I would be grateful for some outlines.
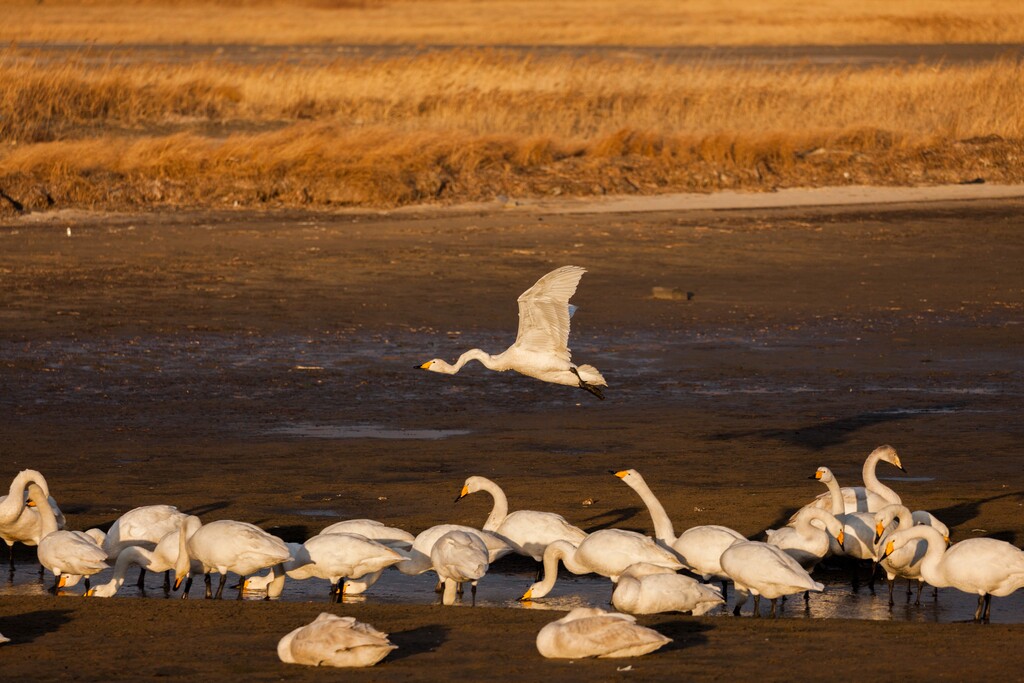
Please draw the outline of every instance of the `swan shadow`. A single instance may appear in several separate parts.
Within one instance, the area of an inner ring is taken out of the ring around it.
[[[966,401],[933,405],[926,407],[896,407],[882,410],[866,412],[847,417],[838,418],[793,429],[766,429],[732,432],[724,432],[713,435],[714,439],[724,441],[754,437],[771,439],[795,446],[815,451],[819,451],[848,443],[856,432],[862,429],[885,423],[913,419],[932,414],[955,412],[967,406]]]
[[[42,636],[60,629],[60,627],[72,620],[71,616],[75,610],[42,610],[4,617],[0,617],[0,631],[11,640],[10,644],[29,643]]]
[[[1008,492],[973,501],[966,501],[931,511],[936,517],[948,525],[951,529],[959,527],[973,520],[980,514],[981,508],[984,504],[1010,497],[1024,498],[1024,490],[1015,492]],[[992,533],[984,533],[985,536],[1016,544],[1017,533],[1005,530]],[[958,539],[954,537],[951,541],[963,540],[963,538]]]
[[[599,530],[616,527],[626,522],[631,520],[641,514],[648,514],[647,509],[638,507],[627,507],[602,511],[584,520],[585,523],[590,523],[589,527],[583,529],[589,533]]]
[[[649,626],[666,637],[672,638],[672,642],[660,648],[658,652],[680,651],[707,644],[708,638],[704,634],[709,631],[713,630],[714,626],[692,618],[686,617]]]
[[[303,543],[311,537],[310,531],[308,525],[291,525],[267,527],[263,527],[262,520],[253,523],[286,542]]]
[[[202,516],[206,514],[227,508],[232,504],[231,501],[219,501],[200,505],[187,509],[183,509],[180,511],[188,515]]]
[[[390,633],[388,637],[391,642],[398,646],[397,650],[392,651],[387,657],[388,661],[395,661],[434,650],[441,645],[447,638],[450,628],[440,625],[429,625],[395,633]]]

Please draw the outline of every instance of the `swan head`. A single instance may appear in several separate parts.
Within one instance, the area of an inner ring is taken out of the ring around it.
[[[416,367],[419,369],[446,374],[452,374],[450,365],[441,359],[432,359]]]
[[[811,478],[815,479],[824,483],[828,483],[834,480],[834,477],[831,471],[828,467],[819,467]]]
[[[466,479],[458,497],[456,498],[456,502],[466,496],[481,491],[488,484],[494,484],[484,477],[476,476],[471,476]]]
[[[531,585],[519,600],[524,602],[532,600],[534,591],[535,584]]]
[[[609,470],[609,473],[621,479],[628,484],[632,482],[643,481],[642,476],[634,469],[620,470],[622,471]]]
[[[906,469],[903,467],[897,452],[895,448],[890,445],[884,445],[875,449],[868,457],[875,457],[881,460],[888,462],[902,471],[906,473]]]

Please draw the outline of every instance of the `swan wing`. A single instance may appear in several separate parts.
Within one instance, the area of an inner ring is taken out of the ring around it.
[[[610,657],[637,656],[648,653],[666,644],[670,639],[653,630],[636,624],[631,620],[624,619],[619,616],[606,615],[588,617],[567,622],[550,624],[544,627],[538,635],[537,648],[544,657],[555,658]]]
[[[514,346],[527,351],[554,354],[562,361],[569,362],[571,357],[568,342],[570,326],[570,307],[568,302],[586,269],[576,266],[563,266],[543,276],[518,298],[519,310],[519,326],[517,338]]]
[[[291,633],[287,646],[291,662],[320,666],[325,665],[341,667],[372,665],[384,657],[388,652],[396,647],[387,640],[386,635],[349,617],[326,618],[322,615],[311,623]]]

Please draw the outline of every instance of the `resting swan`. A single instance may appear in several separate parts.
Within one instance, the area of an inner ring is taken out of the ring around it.
[[[518,554],[529,556],[538,562],[542,560],[545,548],[551,543],[557,540],[565,540],[577,546],[588,535],[581,529],[571,524],[562,516],[554,513],[529,510],[520,510],[509,513],[507,498],[502,489],[493,481],[481,476],[470,476],[465,481],[457,501],[472,493],[484,491],[490,494],[494,501],[492,510],[482,528],[483,530],[493,532],[507,541]]]
[[[323,612],[313,622],[290,632],[279,641],[277,648],[278,655],[282,662],[320,666],[349,667],[365,667],[374,665],[398,647],[388,640],[388,634],[381,632],[366,624],[359,622],[354,617],[345,617]]]
[[[658,545],[650,538],[634,532],[615,529],[605,529],[590,533],[577,548],[567,541],[557,541],[549,545],[544,554],[543,562],[544,578],[531,586],[520,599],[527,600],[545,597],[552,590],[557,580],[558,562],[562,562],[567,570],[575,574],[596,573],[610,578],[614,583],[629,566],[638,562],[646,562],[674,571],[684,568],[674,554]]]
[[[635,617],[625,614],[607,612],[601,609],[581,607],[573,609],[565,616],[544,626],[537,635],[536,644],[539,653],[546,658],[579,659],[589,657],[632,657],[647,654],[672,641],[655,630],[636,624]]]
[[[643,563],[637,563],[628,567],[620,576],[612,595],[612,604],[619,611],[634,614],[649,614],[678,611],[690,613],[694,616],[700,616],[724,603],[720,590],[691,578],[660,566]]]
[[[939,531],[932,527],[922,525],[893,533],[885,547],[883,556],[887,557],[915,539],[920,539],[928,543],[920,568],[921,577],[929,584],[937,588],[950,587],[968,593],[979,595],[978,606],[974,617],[975,621],[989,621],[992,596],[1003,597],[1009,595],[1024,586],[1024,551],[1004,541],[988,538],[974,538],[959,542],[945,549],[945,540]]]
[[[754,595],[753,617],[760,616],[759,601],[762,596],[771,599],[770,617],[776,616],[776,599],[786,595],[812,591],[821,592],[824,588],[823,584],[817,582],[787,553],[776,547],[757,541],[737,542],[725,550],[721,557],[722,568],[731,577],[739,595],[733,612],[737,616],[749,593]]]
[[[715,525],[700,525],[686,530],[676,538],[673,525],[663,506],[642,477],[634,468],[612,473],[638,493],[646,505],[653,521],[656,537],[661,543],[675,551],[685,566],[706,580],[713,578],[723,581],[723,595],[726,589],[724,582],[728,577],[723,571],[719,562],[722,552],[735,542],[748,540],[742,534],[725,526]]]
[[[497,371],[511,370],[546,382],[582,388],[603,400],[602,388],[608,384],[597,369],[589,365],[577,366],[570,361],[571,355],[567,345],[570,328],[570,318],[575,308],[568,303],[586,269],[575,266],[563,266],[543,276],[519,297],[519,327],[516,342],[501,354],[491,355],[479,349],[472,349],[462,354],[453,366],[440,359],[433,359],[421,365],[421,369],[447,374],[456,374],[468,361],[477,360],[489,369]]]

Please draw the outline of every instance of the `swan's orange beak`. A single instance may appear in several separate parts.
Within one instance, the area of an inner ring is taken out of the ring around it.
[[[814,477],[816,480],[820,480],[822,476],[822,474],[820,471],[816,471]]]
[[[464,485],[461,490],[459,495],[457,497],[454,502],[459,502],[463,497],[468,496],[470,492],[468,488],[468,485]]]
[[[884,557],[888,557],[894,550],[894,542],[890,540],[887,544],[885,550]]]
[[[178,590],[185,577],[183,576],[177,576],[174,585],[173,590]]]
[[[58,584],[58,588],[62,588],[66,585],[67,579],[66,575],[62,574],[59,579]]]
[[[429,370],[433,362],[434,361],[428,361],[417,367],[420,369]]]
[[[623,471],[613,472],[614,476],[619,477],[617,478],[623,479],[628,475],[628,471],[624,470]]]
[[[520,599],[520,601],[526,601],[531,600],[532,596],[532,588],[531,586],[524,594]]]
[[[881,539],[882,535],[884,531],[884,526],[878,521],[875,528],[875,542]]]
[[[836,539],[840,546],[842,546],[844,542],[845,536],[844,532],[845,531],[841,530],[840,531],[836,537]]]
[[[31,499],[26,502],[26,506],[29,507],[36,507],[37,503],[33,500],[32,501]]]

